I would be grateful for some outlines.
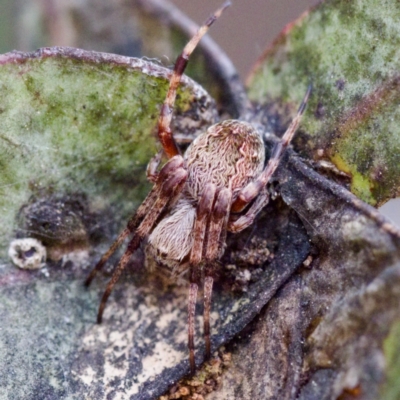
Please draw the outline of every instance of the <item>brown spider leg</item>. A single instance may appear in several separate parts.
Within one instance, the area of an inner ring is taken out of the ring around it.
[[[191,282],[189,288],[188,311],[188,340],[189,358],[191,374],[193,375],[195,372],[195,359],[194,354],[195,346],[194,342],[195,330],[195,315],[197,296],[198,288],[198,284]]]
[[[107,261],[123,242],[129,234],[131,234],[139,225],[142,220],[149,212],[155,201],[160,195],[163,181],[175,171],[183,166],[183,159],[180,155],[168,161],[161,170],[158,177],[158,182],[152,189],[146,198],[139,207],[137,211],[130,219],[126,227],[110,247],[93,269],[85,281],[85,286],[89,286],[95,276],[102,268]]]
[[[209,360],[211,356],[211,351],[210,328],[210,321],[211,303],[213,283],[214,280],[212,276],[209,275],[204,278],[204,301],[203,324],[203,332],[205,343],[205,360]]]
[[[190,278],[189,298],[188,309],[188,343],[190,367],[192,376],[195,372],[195,359],[194,352],[195,348],[194,344],[195,324],[195,311],[198,288],[198,283],[201,279],[201,268],[200,264],[203,258],[203,251],[207,224],[212,208],[216,191],[215,185],[210,183],[206,185],[201,196],[197,207],[196,218],[193,231],[193,244],[190,255]]]
[[[211,300],[213,283],[213,279],[212,275],[214,266],[213,262],[221,256],[225,245],[225,235],[229,216],[232,193],[230,189],[224,188],[218,194],[212,212],[208,229],[207,240],[205,247],[205,257],[206,263],[204,287],[204,312],[203,316],[205,348],[206,348],[205,356],[208,360],[211,355],[210,328],[210,322]]]
[[[199,29],[189,42],[187,43],[182,52],[177,58],[171,78],[166,98],[161,108],[158,124],[158,133],[159,139],[168,158],[170,158],[180,153],[174,138],[170,127],[172,118],[172,112],[176,97],[176,93],[183,73],[188,62],[190,56],[201,39],[208,30],[211,25],[218,19],[226,7],[230,6],[230,2],[225,2],[220,9],[217,10],[214,15],[210,16]]]
[[[248,210],[236,220],[228,222],[227,230],[230,232],[237,233],[252,225],[256,217],[261,210],[268,204],[269,200],[269,195],[268,191],[266,187],[264,187]],[[230,214],[234,216],[236,214]]]
[[[275,144],[270,158],[267,165],[258,178],[243,188],[232,205],[232,212],[235,213],[241,212],[253,199],[255,199],[267,184],[278,166],[283,153],[292,140],[293,136],[297,129],[306,106],[311,90],[311,86],[309,86],[305,96],[301,104],[295,117],[279,142]]]
[[[117,250],[124,241],[138,226],[141,221],[150,209],[152,205],[158,196],[160,190],[160,186],[155,186],[148,195],[137,211],[130,219],[128,223],[126,228],[121,232],[117,238],[112,244],[108,250],[103,255],[99,261],[89,274],[84,284],[87,288],[89,286],[96,275],[103,267],[104,265],[115,251]]]
[[[160,195],[155,202],[152,208],[146,215],[138,227],[125,252],[121,258],[110,280],[102,297],[97,318],[97,323],[101,323],[104,310],[108,298],[114,286],[118,280],[122,272],[125,268],[132,254],[136,251],[144,237],[148,235],[160,215],[168,205],[181,191],[187,179],[187,171],[182,168],[177,168],[173,175],[170,176],[162,185]]]

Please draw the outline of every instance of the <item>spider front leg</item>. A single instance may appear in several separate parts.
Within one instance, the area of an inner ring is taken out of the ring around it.
[[[251,182],[240,191],[238,196],[232,205],[232,213],[239,213],[243,211],[247,205],[256,199],[253,204],[244,215],[233,221],[228,224],[228,230],[232,232],[239,232],[252,224],[257,215],[268,203],[269,197],[266,186],[278,166],[284,152],[290,143],[299,125],[302,116],[305,110],[311,91],[311,85],[310,85],[295,117],[284,134],[281,140],[277,142],[273,148],[271,156],[265,168],[258,178]]]
[[[162,106],[158,122],[158,133],[159,139],[168,158],[170,158],[181,153],[180,152],[172,133],[171,126],[172,115],[178,87],[190,56],[203,36],[205,35],[209,28],[220,16],[225,9],[231,4],[227,1],[211,16],[203,24],[192,38],[186,45],[176,61],[170,81],[169,88],[164,102]]]
[[[205,246],[205,258],[206,264],[205,271],[204,294],[204,335],[206,351],[206,359],[210,358],[211,354],[210,329],[210,321],[211,299],[213,280],[213,274],[215,266],[215,261],[221,257],[224,250],[226,233],[229,216],[232,197],[232,191],[224,187],[218,194],[210,218],[207,237],[207,242]]]
[[[229,189],[223,189],[217,192],[215,184],[207,184],[204,189],[198,204],[195,224],[193,234],[193,246],[190,255],[190,282],[188,312],[188,339],[189,357],[191,372],[193,375],[195,371],[194,343],[195,321],[195,308],[197,297],[198,287],[198,283],[201,279],[201,270],[203,258],[205,261],[204,278],[204,312],[203,316],[205,345],[206,351],[206,359],[210,358],[211,353],[210,332],[210,320],[211,300],[213,283],[214,261],[220,257],[223,250],[225,233],[230,209],[232,194]]]

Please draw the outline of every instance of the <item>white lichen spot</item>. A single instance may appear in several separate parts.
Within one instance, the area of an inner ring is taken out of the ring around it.
[[[186,353],[177,351],[173,347],[168,344],[164,342],[160,341],[155,346],[153,354],[144,358],[142,361],[143,367],[143,373],[137,376],[138,383],[143,383],[149,380],[149,379],[158,375],[166,368],[171,368],[179,362],[187,357]]]
[[[22,269],[38,269],[42,268],[45,264],[47,254],[46,249],[41,242],[35,239],[31,238],[24,238],[22,239],[16,239],[11,242],[8,253],[13,263],[18,267]]]
[[[249,282],[251,278],[251,272],[247,269],[244,270],[239,272],[236,277],[235,280],[238,281]]]
[[[307,198],[306,199],[306,205],[308,210],[314,210],[315,208],[315,202],[313,198],[309,197]]]
[[[239,300],[235,302],[229,313],[229,316],[223,322],[223,326],[228,326],[226,325],[230,324],[238,310],[239,310],[247,304],[250,303],[250,299],[246,298],[245,299]]]
[[[356,219],[347,221],[343,221],[343,229],[342,227],[343,235],[344,237],[350,240],[354,240],[360,238],[358,237],[362,237],[366,229],[365,229],[367,224],[365,218],[363,217],[359,217]]]
[[[74,265],[82,268],[83,269],[89,265],[90,265],[89,258],[89,251],[86,249],[81,249],[79,250],[73,251],[63,255],[62,258],[62,266],[68,265],[70,262]]]
[[[313,258],[310,254],[303,262],[303,266],[308,268],[308,266],[309,268],[313,260]]]
[[[50,274],[48,269],[49,268],[46,267],[42,268],[40,272],[47,278],[49,278]]]
[[[179,310],[174,310],[173,312],[169,313],[162,314],[159,319],[156,323],[157,328],[160,330],[166,329],[178,319],[178,316]]]
[[[88,366],[85,371],[85,374],[80,375],[80,377],[83,383],[89,386],[90,385],[91,385],[94,380],[96,376],[95,370],[90,366]]]

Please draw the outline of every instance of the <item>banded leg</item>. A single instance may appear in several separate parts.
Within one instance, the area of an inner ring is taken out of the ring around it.
[[[195,372],[195,358],[194,353],[195,347],[194,343],[195,325],[195,312],[198,288],[198,283],[201,279],[201,269],[200,264],[203,258],[203,253],[207,224],[208,226],[208,220],[211,213],[216,191],[216,188],[214,184],[207,184],[204,189],[197,207],[196,219],[193,232],[193,244],[190,255],[190,283],[189,292],[188,315],[188,339],[189,359],[191,372],[192,376]]]
[[[263,208],[268,204],[269,200],[269,195],[268,191],[266,187],[264,187],[248,210],[246,210],[245,214],[240,216],[239,218],[233,221],[228,222],[227,230],[230,232],[236,233],[240,232],[248,227],[252,225],[256,217]]]
[[[170,127],[172,118],[172,113],[176,97],[176,93],[183,73],[188,62],[190,56],[201,39],[205,34],[209,28],[230,4],[230,2],[225,2],[220,9],[217,10],[214,15],[208,18],[200,28],[193,38],[187,43],[182,52],[177,59],[170,81],[170,83],[166,98],[161,108],[158,124],[158,135],[161,143],[168,158],[172,157],[180,153],[175,141]]]
[[[205,343],[205,358],[206,360],[210,359],[211,355],[210,327],[210,321],[211,303],[213,283],[214,280],[212,276],[209,275],[204,278],[204,301],[203,324],[203,332]]]
[[[100,271],[104,265],[111,256],[120,246],[129,235],[135,231],[143,219],[150,211],[157,198],[160,197],[163,181],[177,170],[183,167],[183,159],[181,156],[177,156],[165,164],[158,175],[158,183],[154,185],[151,191],[135,213],[130,219],[126,227],[102,257],[90,273],[85,282],[85,286],[88,287],[94,278],[98,271]]]
[[[188,340],[189,358],[191,375],[194,375],[195,371],[195,358],[194,354],[195,346],[194,340],[195,332],[195,314],[197,297],[198,289],[198,284],[191,281],[189,288],[188,311]]]
[[[305,96],[298,110],[297,114],[286,131],[282,138],[274,147],[270,158],[267,165],[258,178],[242,189],[237,198],[232,205],[232,212],[235,213],[241,212],[250,202],[256,198],[267,184],[278,166],[283,153],[292,140],[293,136],[297,129],[307,104],[307,102],[311,92],[311,86],[309,86]]]
[[[212,275],[214,266],[214,261],[220,257],[223,250],[225,233],[229,215],[232,194],[229,189],[223,189],[216,193],[216,188],[214,184],[208,184],[205,188],[200,199],[197,210],[197,216],[194,228],[194,241],[190,256],[191,274],[191,281],[189,295],[189,303],[188,307],[189,315],[189,336],[188,341],[190,365],[192,375],[195,371],[194,344],[194,339],[195,325],[194,320],[198,286],[197,282],[201,279],[201,275],[200,262],[205,258],[206,264],[205,269],[204,292],[204,334],[206,353],[206,359],[210,357],[211,353],[210,332],[210,322],[211,300],[213,283],[213,279]]]
[[[225,236],[229,215],[232,196],[232,191],[224,187],[218,194],[212,212],[208,229],[207,240],[205,247],[205,257],[206,263],[204,287],[204,303],[203,326],[206,353],[205,354],[206,359],[211,358],[210,324],[211,300],[212,295],[213,279],[212,275],[214,266],[215,266],[214,261],[222,256],[225,244]]]
[[[96,322],[101,323],[103,312],[108,298],[114,286],[128,263],[131,256],[136,251],[144,237],[149,234],[161,213],[163,212],[173,198],[174,199],[180,193],[187,179],[187,171],[181,167],[175,169],[175,173],[162,183],[162,179],[157,185],[161,185],[159,196],[145,216],[134,233],[133,237],[130,242],[125,252],[121,258],[110,280],[102,297]]]

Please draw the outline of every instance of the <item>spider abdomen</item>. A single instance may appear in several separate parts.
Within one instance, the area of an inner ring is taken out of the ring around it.
[[[264,166],[265,154],[264,145],[258,131],[248,123],[236,120],[226,120],[210,127],[206,132],[195,139],[186,151],[184,157],[188,174],[186,189],[194,199],[199,199],[206,184],[212,183],[218,188],[229,188],[234,195],[248,183],[260,174]]]
[[[151,233],[148,239],[147,254],[156,260],[158,264],[165,266],[171,271],[173,275],[182,273],[188,267],[178,268],[189,253],[193,244],[193,237],[192,233],[194,224],[196,217],[196,206],[184,196],[183,196],[172,209],[157,225]]]

